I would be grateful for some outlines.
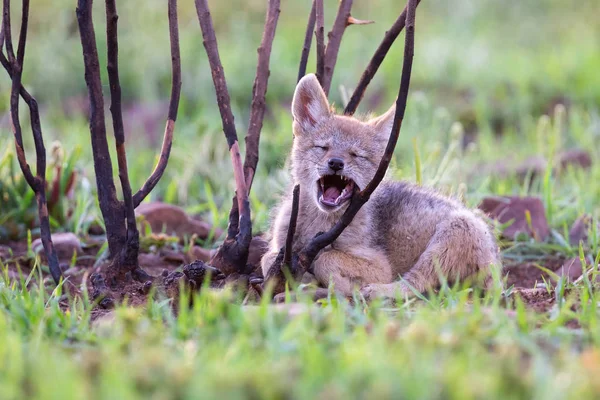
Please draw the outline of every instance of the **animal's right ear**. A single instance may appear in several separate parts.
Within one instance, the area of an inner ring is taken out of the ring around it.
[[[317,125],[330,116],[330,107],[326,96],[315,74],[308,74],[301,79],[298,83],[294,95],[292,105],[292,113],[294,120],[294,132],[300,131],[306,133],[311,132]]]
[[[394,103],[386,112],[378,117],[372,119],[367,123],[375,129],[377,137],[387,141],[390,135],[393,125],[395,114],[396,107]]]

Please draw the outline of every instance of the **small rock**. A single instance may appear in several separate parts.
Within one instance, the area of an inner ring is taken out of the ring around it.
[[[503,236],[511,239],[515,239],[519,233],[525,233],[531,236],[538,241],[543,241],[548,237],[550,230],[546,219],[544,206],[540,199],[535,197],[521,197],[514,196],[510,197],[490,197],[483,199],[478,208],[487,214],[492,218],[503,224],[513,220],[512,224],[502,231]],[[526,211],[529,211],[531,219],[531,225],[527,222]]]
[[[168,234],[173,234],[181,238],[197,235],[201,239],[205,239],[209,236],[211,229],[211,225],[206,222],[190,218],[182,208],[172,205],[160,202],[153,202],[149,203],[142,203],[136,210],[136,215],[140,215],[144,217],[142,225],[142,230],[144,229],[144,225],[148,224],[153,232],[158,233],[165,231]],[[215,229],[215,237],[219,237],[223,231],[219,229]]]
[[[203,248],[200,246],[196,245],[192,246],[189,252],[189,258],[193,258],[195,260],[200,260],[204,262],[208,262],[210,259],[211,254],[211,250]]]
[[[587,242],[588,238],[588,234],[590,230],[592,221],[592,217],[588,214],[584,214],[577,219],[573,224],[570,229],[569,234],[569,242],[573,245],[579,245],[580,241]],[[598,232],[600,232],[600,224],[598,224]]]
[[[582,265],[581,260],[577,256],[566,261],[555,273],[560,276],[565,277],[567,281],[572,282],[576,280],[581,277],[583,272],[582,269]],[[596,282],[600,282],[600,274],[596,278]],[[588,268],[590,267],[588,264]]]
[[[177,263],[185,263],[186,261],[185,256],[183,253],[176,251],[168,249],[161,249],[160,254],[160,255],[165,261]]]
[[[558,160],[556,168],[560,171],[565,169],[569,166],[582,168],[583,169],[588,169],[592,165],[592,161],[590,153],[582,149],[575,148],[564,151],[558,154]]]
[[[576,257],[566,261],[555,273],[561,277],[566,277],[567,281],[572,282],[579,278],[582,274],[582,267],[580,259]]]
[[[138,262],[140,266],[147,268],[160,267],[164,267],[166,262],[160,255],[152,253],[140,253],[138,257]]]
[[[80,241],[75,234],[68,232],[66,233],[58,233],[52,234],[52,242],[58,257],[61,260],[70,260],[73,256],[74,253],[81,254],[82,250]],[[44,250],[41,238],[38,238],[32,242],[32,250],[36,253],[40,253]]]

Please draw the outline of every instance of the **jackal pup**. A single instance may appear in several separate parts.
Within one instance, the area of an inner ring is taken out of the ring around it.
[[[313,272],[318,281],[325,286],[332,282],[336,291],[349,295],[358,287],[366,298],[378,296],[389,297],[414,295],[414,290],[422,292],[439,285],[439,273],[443,274],[450,282],[476,274],[489,275],[491,268],[500,266],[497,246],[493,235],[486,223],[458,201],[406,182],[383,181],[347,228],[333,244],[324,249],[314,261]],[[379,117],[364,122],[352,117],[334,115],[315,75],[310,73],[300,80],[295,91],[292,105],[294,142],[291,154],[291,171],[294,184],[300,184],[301,189],[299,214],[293,249],[298,252],[319,232],[326,232],[337,222],[349,204],[354,188],[363,189],[374,176],[390,134],[395,110],[395,106]],[[285,242],[291,209],[292,199],[288,196],[280,202],[271,230],[269,252],[262,258],[262,270],[265,275]]]

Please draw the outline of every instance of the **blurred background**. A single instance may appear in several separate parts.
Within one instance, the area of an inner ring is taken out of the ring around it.
[[[597,200],[600,196],[600,168],[596,168],[600,130],[600,2],[596,0],[569,2],[558,0],[454,0],[423,0],[417,11],[415,58],[407,113],[390,176],[428,184],[476,205],[483,196],[532,193],[542,194],[553,227],[569,224],[583,212],[598,216]],[[87,117],[88,105],[74,0],[36,0],[32,5],[23,83],[39,101],[49,160],[49,180],[60,180],[58,202],[52,210],[54,229],[82,233],[99,213],[94,198],[94,179]],[[233,188],[231,168],[193,1],[181,1],[179,7],[183,86],[172,154],[166,173],[150,198],[184,206],[191,214],[198,214],[224,228]],[[167,111],[171,74],[165,0],[128,0],[119,2],[120,75],[123,94],[130,178],[135,191],[151,172],[160,148]],[[286,158],[292,142],[290,108],[311,0],[283,1],[273,48],[265,124],[262,134],[260,160],[251,200],[256,232],[267,228],[270,208],[287,186]],[[256,54],[263,28],[266,0],[209,1],[241,143],[246,132],[256,63]],[[375,21],[374,25],[350,26],[344,35],[329,98],[341,109],[382,37],[402,10],[405,2],[386,0],[354,0],[353,17]],[[0,188],[7,211],[0,216],[4,236],[22,236],[35,216],[35,208],[15,161],[8,115],[10,82],[3,70],[0,74],[0,181],[16,183],[10,191]],[[403,50],[403,35],[397,40],[367,92],[359,111],[381,113],[390,106],[398,91]],[[94,15],[107,106],[106,48],[104,4],[96,1]],[[560,177],[543,173],[562,160],[562,151],[584,149],[588,159],[576,158],[573,164],[586,168],[568,168]],[[20,107],[30,165],[34,163],[33,147],[24,107]],[[337,1],[325,0],[325,31],[329,31],[337,10]],[[18,33],[20,5],[13,5],[13,34]],[[314,44],[307,72],[314,72]],[[110,118],[106,127],[112,136]],[[21,206],[8,208],[9,201]]]

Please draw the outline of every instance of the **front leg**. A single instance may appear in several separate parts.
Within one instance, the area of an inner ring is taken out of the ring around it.
[[[392,282],[394,283],[376,284],[370,284],[363,286],[360,290],[361,295],[368,301],[374,300],[376,298],[389,299],[406,298],[410,298],[416,295],[414,291],[407,285],[403,282]]]
[[[393,281],[393,276],[392,271],[386,256],[374,250],[373,249],[355,249],[352,253],[333,249],[324,250],[314,261],[314,272],[315,276],[321,285],[328,286],[330,282],[334,285],[334,290],[346,296],[351,296],[355,289],[359,289],[364,285],[370,283],[388,283]]]
[[[263,273],[263,277],[266,278],[268,273],[270,269],[273,265],[275,261],[279,254],[279,251],[271,251],[270,249],[270,251],[264,254],[261,260],[261,268]]]

